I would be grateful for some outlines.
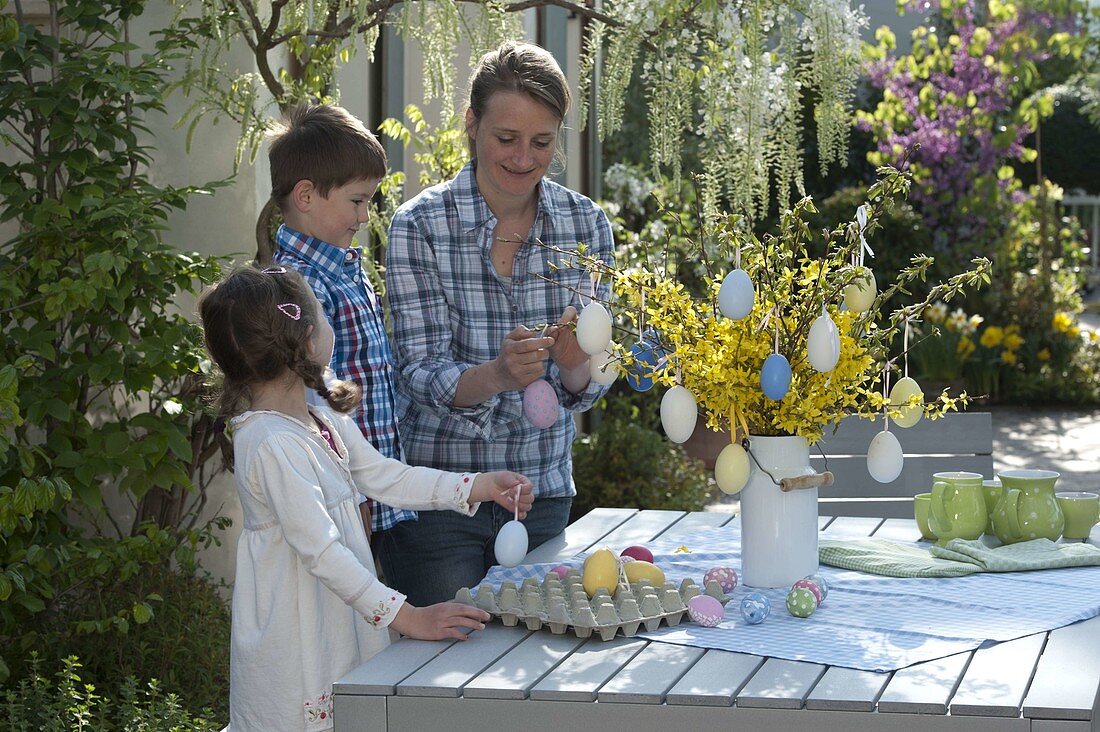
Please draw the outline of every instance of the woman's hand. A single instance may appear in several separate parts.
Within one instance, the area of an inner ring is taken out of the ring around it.
[[[510,471],[496,471],[478,474],[471,489],[469,502],[495,501],[510,513],[515,513],[517,506],[519,519],[523,519],[534,504],[533,486],[527,477]],[[518,497],[515,489],[519,487]]]
[[[412,638],[424,640],[439,640],[449,638],[467,640],[467,635],[462,629],[481,630],[491,616],[481,609],[454,602],[445,602],[425,607],[415,607],[406,602],[398,611],[390,625],[394,630]]]
[[[520,325],[505,337],[499,354],[492,364],[498,391],[516,390],[521,389],[545,375],[545,362],[550,355],[555,342],[554,337],[542,337]]]
[[[548,334],[554,338],[554,342],[549,352],[550,356],[560,369],[572,371],[586,365],[590,356],[581,349],[576,337],[575,324],[578,318],[578,311],[571,305],[566,307],[559,321],[549,329]]]

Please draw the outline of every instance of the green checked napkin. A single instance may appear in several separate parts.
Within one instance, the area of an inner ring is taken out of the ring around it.
[[[943,547],[933,546],[927,549],[914,545],[873,538],[836,540],[822,537],[818,540],[820,561],[827,565],[879,575],[908,578],[939,577],[957,577],[980,572],[1009,572],[1081,566],[1100,566],[1100,548],[1084,543],[1058,544],[1047,539],[1040,539],[992,548],[977,540],[953,539]]]

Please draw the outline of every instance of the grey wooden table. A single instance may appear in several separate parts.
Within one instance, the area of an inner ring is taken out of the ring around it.
[[[465,642],[400,640],[340,680],[334,687],[336,732],[400,732],[484,730],[637,732],[718,729],[825,732],[903,729],[907,732],[1013,730],[1040,732],[1100,731],[1100,621],[1099,617],[1055,630],[882,674],[717,650],[707,650],[623,637],[606,642],[492,623]],[[663,538],[690,537],[698,528],[720,526],[731,520],[730,514],[597,508],[553,540],[529,553],[527,562],[563,561],[596,544],[622,546]],[[913,520],[822,516],[821,530],[829,536],[868,536],[914,540],[919,536]],[[1100,526],[1090,541],[1100,546]]]

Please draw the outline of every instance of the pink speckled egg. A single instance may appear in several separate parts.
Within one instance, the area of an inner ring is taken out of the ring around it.
[[[717,581],[723,593],[729,594],[736,588],[738,581],[738,575],[734,569],[726,566],[715,566],[708,570],[704,576],[704,586],[712,580]]]
[[[547,381],[540,379],[528,385],[524,391],[523,402],[524,413],[530,422],[536,427],[542,429],[550,427],[557,421],[560,409],[558,397],[553,388]]]
[[[809,578],[803,578],[793,583],[791,590],[802,588],[808,589],[814,596],[819,606],[824,601],[824,594],[817,582]]]
[[[687,602],[689,618],[694,622],[705,627],[715,627],[723,620],[724,608],[718,600],[708,595],[696,595]]]
[[[550,572],[554,574],[562,580],[565,580],[568,574],[570,567],[566,565],[559,565],[551,568]]]

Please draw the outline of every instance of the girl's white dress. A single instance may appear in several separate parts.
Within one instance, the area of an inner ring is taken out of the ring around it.
[[[244,524],[238,545],[232,615],[230,711],[232,732],[314,731],[332,728],[332,682],[390,643],[388,625],[406,598],[381,583],[374,574],[374,562],[358,508],[360,492],[392,506],[421,510],[450,509],[472,516],[478,505],[467,502],[475,474],[458,474],[407,465],[381,456],[362,436],[352,419],[324,407],[310,406],[311,412],[327,425],[340,453],[337,457],[317,431],[284,413],[263,411],[247,412],[233,420],[235,483],[243,508]]]

